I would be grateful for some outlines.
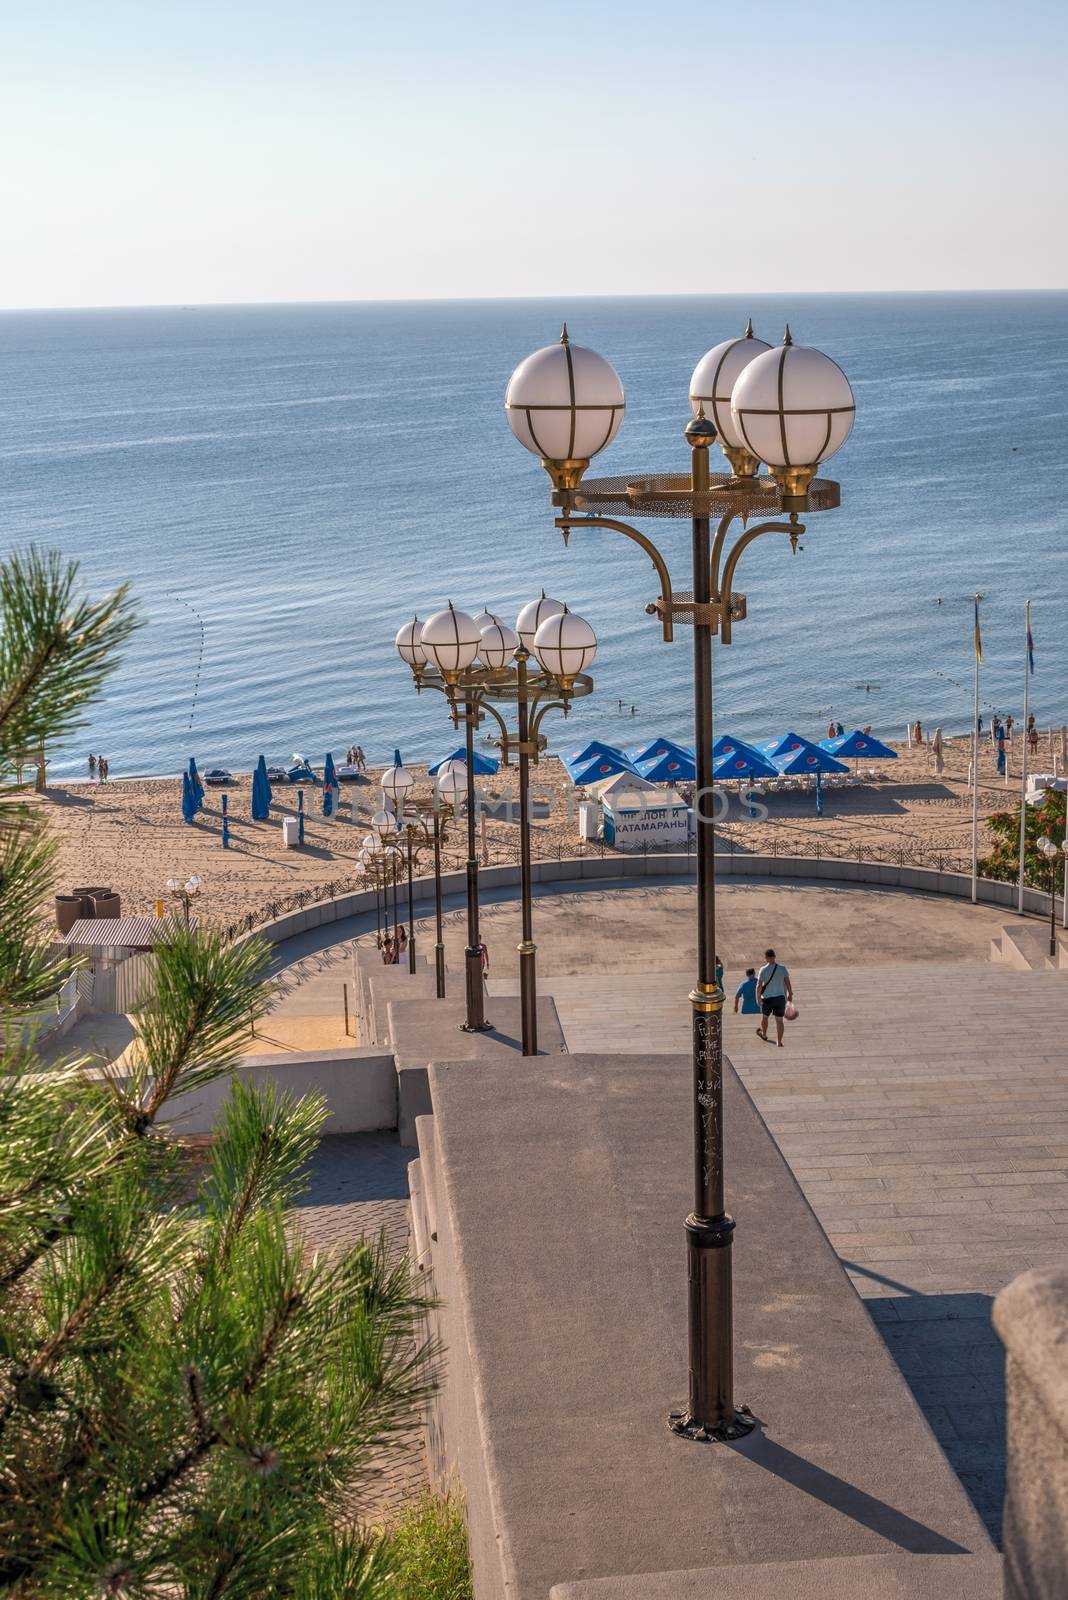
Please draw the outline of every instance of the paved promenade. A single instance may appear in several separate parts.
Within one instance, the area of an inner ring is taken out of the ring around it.
[[[977,962],[927,962],[794,970],[801,1019],[788,1026],[782,1051],[755,1038],[755,1019],[727,1016],[726,1047],[789,1162],[992,1534],[998,1536],[1004,1472],[1004,1393],[1001,1348],[989,1322],[992,1296],[1021,1270],[1068,1260],[1068,979],[1059,974],[1019,973]],[[662,1049],[685,1049],[688,1038],[687,974],[666,976],[557,980],[551,985],[570,1049],[643,1050],[654,1037]],[[745,1249],[745,1216],[739,1218],[738,1250]]]

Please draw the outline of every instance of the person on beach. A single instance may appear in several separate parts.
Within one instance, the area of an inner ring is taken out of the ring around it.
[[[836,735],[836,723],[832,720],[828,723],[827,734],[828,739],[833,739]]]
[[[717,953],[715,959],[715,980],[717,985],[722,988],[724,973],[724,965],[722,960]]]
[[[836,724],[835,735],[837,737],[843,737],[845,733],[844,725],[839,720]]]
[[[787,1002],[794,999],[788,969],[777,961],[774,949],[768,948],[765,953],[765,964],[760,970],[757,986],[757,996],[760,1006],[762,1020],[756,1031],[764,1041],[768,1043],[768,1019],[774,1016],[778,1046],[783,1048],[784,1019]]]
[[[394,959],[398,964],[406,957],[408,948],[408,934],[403,924],[399,931],[399,936]]]
[[[359,772],[362,773],[366,771],[366,762],[364,753],[361,746],[355,746],[355,761]]]
[[[489,960],[488,948],[485,941],[481,941],[479,948],[481,973],[484,985],[488,984]]]
[[[736,991],[734,999],[734,1012],[738,1013],[740,1009],[743,1014],[760,1014],[760,1007],[757,1000],[757,989],[758,983],[755,967],[748,967],[745,978]]]
[[[996,747],[1001,733],[1001,724],[1000,719],[995,712],[992,720],[991,727],[991,738],[992,742]]]
[[[91,753],[88,756],[88,767],[90,778],[96,777],[97,769],[97,763],[96,756]]]
[[[382,955],[383,963],[387,965],[393,964],[394,960],[394,952],[393,948],[394,944],[392,936],[387,935],[382,946]]]
[[[99,782],[103,783],[107,783],[109,772],[109,765],[108,760],[101,755],[98,759]]]
[[[1011,744],[1014,720],[1011,714],[1007,714],[1005,720],[1005,729],[1007,741]],[[982,728],[982,719],[980,715],[979,724],[980,733]]]
[[[918,718],[914,725],[913,734],[913,740],[915,744],[922,746],[923,741],[922,723]]]
[[[1039,740],[1039,735],[1032,716],[1031,723],[1028,729],[1028,738],[1030,751],[1032,755],[1037,755]]]

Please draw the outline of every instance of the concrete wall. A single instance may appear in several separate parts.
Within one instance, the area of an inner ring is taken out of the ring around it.
[[[1068,1270],[1062,1267],[1035,1270],[1018,1277],[996,1298],[993,1323],[1006,1347],[1007,1436],[1008,1466],[1004,1527],[1005,1600],[1062,1600],[1068,1589],[1068,1372],[1064,1351],[1068,1337]]]
[[[857,883],[971,899],[971,876],[919,867],[827,858],[717,853],[717,878],[722,879],[739,876]],[[604,856],[571,857],[533,862],[532,881],[543,884],[593,880],[622,880],[696,875],[696,861],[693,853],[608,853]],[[375,899],[373,891],[364,891],[306,907],[255,929],[251,935],[274,945],[309,929],[359,915],[374,917]],[[486,900],[492,899],[495,890],[519,886],[519,867],[510,865],[480,869],[480,889]],[[977,890],[978,902],[1016,910],[1016,887],[1012,884],[980,878]],[[1048,893],[1029,888],[1024,891],[1024,912],[1047,920],[1049,909]],[[442,876],[443,895],[462,896],[467,888],[463,871]],[[414,895],[422,908],[433,899],[433,878],[425,877],[414,880]]]
[[[323,1132],[333,1134],[377,1131],[397,1127],[397,1082],[392,1055],[373,1049],[351,1048],[300,1053],[247,1056],[233,1075],[254,1086],[270,1082],[293,1095],[320,1094],[326,1097],[328,1113]],[[230,1090],[229,1075],[196,1092],[176,1097],[165,1105],[163,1120],[184,1135],[208,1134],[215,1129]]]

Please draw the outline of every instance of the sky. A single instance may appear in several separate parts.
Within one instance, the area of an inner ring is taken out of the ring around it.
[[[183,0],[181,7],[133,0],[40,0],[6,8],[0,84],[0,308],[547,295],[1066,287],[1068,283],[1068,100],[1064,93],[1068,6],[1039,2],[775,0],[672,6],[632,0],[538,0],[532,4],[410,0]]]

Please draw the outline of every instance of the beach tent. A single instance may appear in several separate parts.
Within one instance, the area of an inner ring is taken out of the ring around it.
[[[599,797],[602,801],[613,798],[619,799],[628,795],[635,796],[647,796],[651,802],[661,803],[661,790],[655,783],[633,772],[624,771],[612,775],[595,786]]]
[[[329,818],[333,815],[338,788],[338,779],[333,757],[331,752],[327,752],[324,766],[322,800],[322,813],[324,817]]]
[[[693,748],[679,743],[669,738],[664,737],[652,740],[641,746],[631,748],[625,751],[626,756],[636,767],[648,762],[670,756],[680,759],[684,758],[692,762],[694,755]]]
[[[499,761],[475,751],[473,755],[472,770],[476,776],[492,776],[499,771]],[[447,762],[456,762],[466,767],[467,759],[465,747],[461,747],[442,758],[428,769],[428,775],[434,778]]]
[[[779,769],[758,751],[750,747],[742,746],[736,742],[731,752],[724,754],[715,762],[712,773],[713,781],[745,781],[760,778],[774,778],[779,776]]]
[[[696,777],[696,767],[694,758],[689,752],[678,750],[638,763],[638,770],[642,776],[656,784],[672,784],[693,782]]]
[[[576,787],[595,785],[619,773],[628,773],[633,777],[639,776],[620,751],[613,754],[607,753],[574,763],[565,759],[564,768]]]
[[[579,766],[597,757],[603,757],[619,761],[624,766],[634,768],[630,756],[620,747],[614,746],[598,740],[592,740],[583,747],[567,753],[561,758],[567,767]]]
[[[189,774],[192,786],[196,812],[202,809],[204,796],[204,786],[200,779],[194,757],[190,757],[189,764]]]
[[[194,788],[188,770],[184,770],[182,774],[182,790],[181,809],[183,818],[188,825],[192,823],[197,810]]]
[[[897,759],[897,752],[871,735],[856,730],[849,734],[819,741],[820,747],[839,759]]]
[[[639,775],[620,773],[601,789],[604,840],[607,845],[623,851],[657,846],[686,845],[691,830],[689,805],[670,790],[666,794]]]
[[[260,821],[268,819],[272,793],[267,777],[265,757],[261,754],[253,775],[251,801],[251,820]]]

